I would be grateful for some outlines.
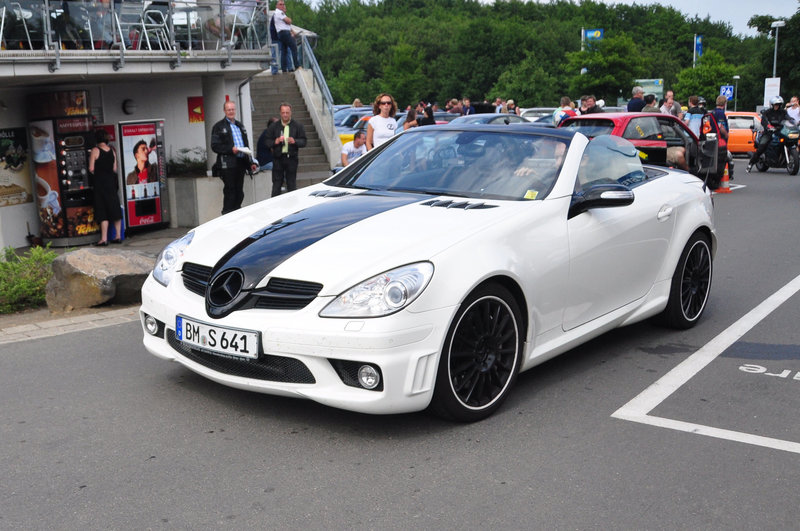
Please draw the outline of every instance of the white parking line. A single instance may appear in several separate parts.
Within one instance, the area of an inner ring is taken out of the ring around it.
[[[741,318],[629,402],[612,414],[614,418],[729,440],[796,453],[800,453],[800,443],[765,437],[670,419],[652,416],[648,414],[706,366],[787,300],[800,290],[800,276],[798,276]]]

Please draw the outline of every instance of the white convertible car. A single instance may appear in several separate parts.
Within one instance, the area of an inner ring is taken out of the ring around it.
[[[520,373],[608,330],[655,316],[678,328],[692,327],[703,314],[709,295],[716,242],[711,195],[702,182],[686,172],[643,166],[635,148],[625,139],[605,135],[590,141],[582,134],[527,125],[446,125],[408,130],[325,182],[252,205],[204,224],[164,248],[142,290],[141,318],[147,351],[222,384],[251,391],[310,399],[337,408],[380,414],[431,409],[444,417],[473,422],[494,413],[506,397]]]

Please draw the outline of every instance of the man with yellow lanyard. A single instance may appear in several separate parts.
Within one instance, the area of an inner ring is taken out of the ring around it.
[[[287,191],[292,191],[296,189],[296,177],[298,165],[298,149],[306,146],[307,139],[303,125],[292,118],[292,108],[290,104],[285,102],[280,104],[280,120],[273,123],[267,128],[266,144],[272,146],[272,150],[274,159],[272,173],[272,197],[280,195],[282,186],[286,185]]]

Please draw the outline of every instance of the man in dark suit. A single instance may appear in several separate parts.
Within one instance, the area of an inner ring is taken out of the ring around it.
[[[288,103],[280,103],[280,119],[268,126],[265,140],[266,144],[272,146],[273,159],[272,182],[272,198],[280,194],[284,181],[288,192],[296,189],[296,177],[298,165],[298,149],[306,146],[307,140],[303,125],[292,119],[292,106]]]
[[[216,165],[223,182],[223,202],[222,215],[240,208],[244,198],[243,185],[245,171],[249,168],[252,172],[258,168],[251,161],[247,134],[243,124],[236,119],[236,104],[232,101],[226,101],[223,108],[226,116],[212,127],[211,148],[217,155]]]

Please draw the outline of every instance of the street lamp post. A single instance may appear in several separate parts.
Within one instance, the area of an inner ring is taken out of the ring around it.
[[[775,46],[774,50],[773,73],[773,78],[777,77],[776,76],[777,52],[778,50],[778,33],[780,28],[785,26],[785,21],[781,20],[777,20],[771,23],[771,27],[775,29]]]
[[[738,98],[738,81],[741,77],[738,75],[734,75],[733,78],[735,82],[734,99],[734,112],[738,111],[737,110]]]

